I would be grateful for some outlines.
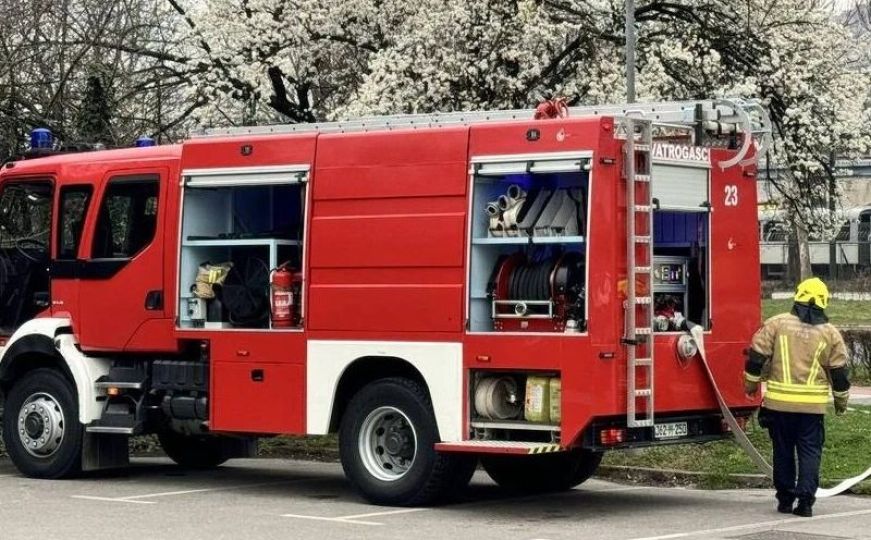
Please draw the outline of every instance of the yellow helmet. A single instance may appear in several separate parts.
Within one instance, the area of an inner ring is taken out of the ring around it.
[[[812,299],[817,307],[826,310],[829,298],[829,292],[825,283],[818,278],[814,277],[802,281],[797,287],[794,298],[794,302],[809,303]]]

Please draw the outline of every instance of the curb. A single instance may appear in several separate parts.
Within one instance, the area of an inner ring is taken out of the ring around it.
[[[771,481],[763,474],[735,474],[721,475],[710,473],[672,469],[663,469],[644,467],[613,465],[600,465],[595,475],[598,479],[612,480],[649,485],[692,486],[713,482],[733,484],[737,488],[760,489],[771,489]]]

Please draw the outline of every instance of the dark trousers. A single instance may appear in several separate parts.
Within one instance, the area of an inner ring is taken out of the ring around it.
[[[773,473],[778,502],[790,504],[797,499],[801,502],[812,505],[815,501],[815,493],[818,487],[821,456],[825,437],[824,428],[824,414],[793,413],[768,410],[770,417],[769,431],[773,445]],[[798,465],[798,475],[796,475],[796,457]]]

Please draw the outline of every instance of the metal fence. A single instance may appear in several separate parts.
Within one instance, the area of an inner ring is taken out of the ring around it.
[[[833,242],[809,242],[809,249],[811,264],[816,275],[840,279],[864,275],[871,272],[871,242],[831,241]],[[776,279],[784,277],[787,273],[790,261],[790,246],[788,242],[772,241],[762,241],[760,245],[760,260],[763,279]]]

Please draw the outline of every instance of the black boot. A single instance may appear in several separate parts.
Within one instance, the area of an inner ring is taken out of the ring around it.
[[[804,517],[813,517],[812,505],[805,502],[800,502],[793,511],[792,513],[797,516]]]
[[[782,501],[777,504],[777,511],[780,513],[789,514],[793,513],[793,502],[788,502]]]

